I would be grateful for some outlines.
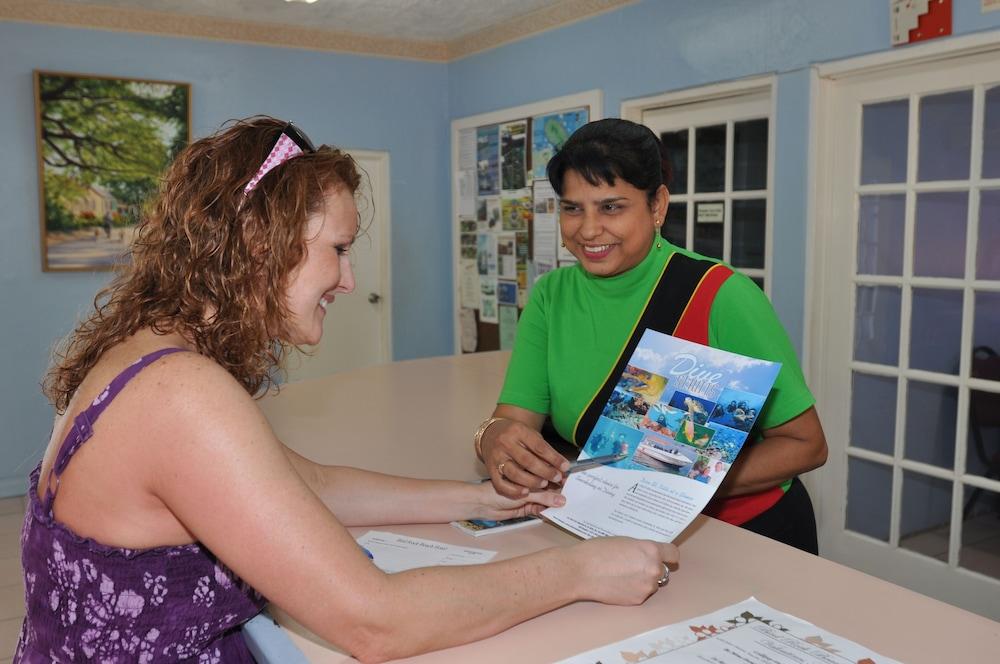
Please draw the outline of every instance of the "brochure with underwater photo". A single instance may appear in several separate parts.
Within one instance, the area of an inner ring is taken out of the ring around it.
[[[671,542],[709,502],[737,456],[762,409],[780,369],[780,363],[755,359],[688,341],[646,329],[622,373],[578,459],[617,454],[621,460],[569,475],[564,485],[565,507],[545,509],[543,517],[584,538],[617,535]]]

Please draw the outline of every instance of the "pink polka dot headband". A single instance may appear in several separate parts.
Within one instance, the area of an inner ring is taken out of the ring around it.
[[[288,122],[283,128],[270,152],[256,173],[243,190],[243,200],[252,192],[263,177],[272,170],[289,160],[308,152],[315,152],[314,144],[305,134],[292,123]]]

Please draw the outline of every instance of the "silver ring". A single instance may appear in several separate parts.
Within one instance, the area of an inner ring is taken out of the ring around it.
[[[665,563],[663,563],[663,573],[657,581],[658,587],[662,587],[668,582],[669,578],[669,569]]]
[[[499,463],[497,467],[498,473],[500,476],[505,478],[506,480],[504,473],[504,467],[506,463],[506,461],[504,461]]]

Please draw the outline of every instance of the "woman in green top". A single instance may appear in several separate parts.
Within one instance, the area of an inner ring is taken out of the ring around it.
[[[560,199],[562,243],[580,262],[544,275],[535,286],[521,318],[505,382],[493,416],[482,423],[475,434],[475,448],[498,492],[511,498],[562,481],[569,462],[539,435],[547,417],[562,437],[583,445],[577,424],[619,356],[672,254],[711,260],[667,243],[659,237],[669,199],[659,141],[647,127],[617,118],[591,122],[574,133],[548,165],[548,176]],[[783,364],[769,400],[757,418],[757,440],[744,446],[706,513],[809,551],[817,551],[815,521],[809,497],[796,476],[824,464],[827,453],[826,440],[792,345],[765,295],[749,278],[734,272],[721,283],[710,302],[704,339],[710,346]]]

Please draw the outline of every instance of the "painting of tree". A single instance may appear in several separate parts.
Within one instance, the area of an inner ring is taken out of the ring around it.
[[[35,71],[37,137],[40,169],[42,262],[44,271],[109,270],[126,255],[143,209],[158,187],[160,175],[190,138],[190,85],[180,83],[104,77]]]

